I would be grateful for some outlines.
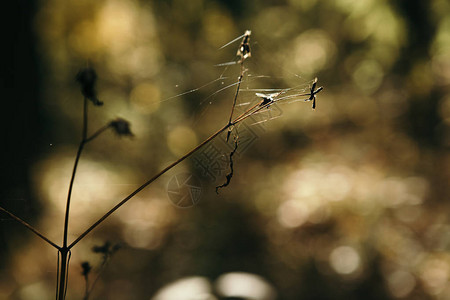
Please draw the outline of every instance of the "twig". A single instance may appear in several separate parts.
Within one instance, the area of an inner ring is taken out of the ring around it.
[[[87,134],[87,97],[85,97],[83,107],[83,120],[82,139],[79,145],[73,169],[69,186],[68,194],[67,198],[65,216],[64,228],[63,241],[63,248],[67,248],[67,242],[68,228],[69,216],[71,197],[75,177],[79,160],[81,156],[82,151],[86,142]]]
[[[93,140],[94,139],[106,130],[111,127],[111,125],[109,122],[108,124],[104,126],[99,129],[93,134],[89,137],[84,140],[84,143],[87,143]]]
[[[237,99],[239,92],[240,87],[244,73],[243,61],[242,60],[241,67],[241,71],[240,75],[238,79],[238,83],[232,106],[228,124],[231,124],[232,119],[234,111],[236,104]],[[232,129],[231,125],[228,131],[226,141],[228,142]]]
[[[215,138],[217,136],[232,126],[237,123],[232,122],[231,124],[227,124],[194,148],[176,161],[171,164],[165,168],[153,177],[144,183],[112,208],[93,224],[86,230],[74,241],[67,247],[70,249],[74,246],[89,233],[100,224],[108,217],[137,194],[149,185],[154,181],[171,169],[183,161],[190,156],[199,149]]]
[[[63,246],[59,250],[61,254],[61,268],[60,275],[59,284],[57,288],[59,292],[58,297],[59,300],[65,299],[67,288],[68,276],[68,265],[70,258],[70,248],[67,247],[67,244],[69,216],[71,197],[74,182],[78,164],[83,149],[86,142],[87,134],[87,128],[88,122],[87,115],[88,111],[87,102],[88,99],[85,95],[83,105],[83,120],[82,137],[77,153],[75,160],[73,169],[70,181],[66,205],[63,238]]]
[[[252,31],[248,30],[243,34],[243,39],[239,47],[236,55],[240,57],[239,64],[240,62],[240,77],[239,75],[237,87],[232,106],[228,124],[231,124],[232,119],[236,104],[237,99],[239,92],[241,83],[245,72],[244,63],[245,59],[251,56],[251,53],[249,41],[251,33],[251,32]],[[226,141],[228,142],[231,132],[233,128],[231,125],[228,131]]]
[[[241,122],[263,109],[268,107],[271,103],[262,106],[258,103],[250,108],[240,115],[230,123],[227,124],[202,142],[187,153],[171,164],[158,173],[153,177],[144,183],[126,197],[112,208],[86,230],[74,241],[66,248],[70,249],[73,248],[76,244],[113,213],[137,194],[149,185],[168,171],[183,161],[223,132],[233,126]]]
[[[233,114],[236,102],[239,92],[240,84],[242,80],[244,72],[243,61],[251,55],[250,51],[249,38],[251,31],[247,30],[241,43],[238,50],[237,55],[240,56],[241,71],[238,83],[228,124],[227,124],[190,151],[176,161],[171,164],[157,174],[139,187],[112,208],[93,224],[86,230],[74,241],[67,247],[70,249],[74,246],[108,217],[128,201],[158,178],[190,156],[199,149],[223,132],[228,129],[227,140],[231,132],[232,127],[236,124],[242,121],[252,114],[245,116],[241,114],[237,120],[232,121]]]
[[[39,237],[55,248],[59,250],[61,248],[42,234],[36,229],[34,227],[23,220],[16,216],[12,213],[2,207],[0,207],[0,210],[7,214],[16,221],[18,222],[27,228]]]
[[[59,291],[59,282],[60,274],[59,276],[60,266],[60,253],[61,253],[58,249],[57,258],[57,268],[56,285],[56,298],[54,299],[58,299]]]

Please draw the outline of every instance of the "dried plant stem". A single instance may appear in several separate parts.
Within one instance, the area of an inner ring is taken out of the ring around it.
[[[258,103],[248,109],[232,121],[230,121],[224,126],[187,153],[161,171],[143,184],[112,208],[86,230],[74,241],[69,246],[67,242],[68,232],[68,227],[71,197],[76,173],[81,154],[84,148],[85,144],[97,137],[101,133],[107,129],[109,125],[102,127],[89,138],[87,136],[87,99],[84,99],[82,139],[78,149],[70,182],[66,206],[63,240],[63,245],[61,248],[40,233],[33,227],[5,209],[0,206],[0,210],[6,213],[11,217],[29,229],[38,236],[58,250],[61,255],[61,263],[58,274],[59,278],[57,288],[57,299],[61,300],[65,299],[67,285],[68,265],[70,258],[70,251],[75,245],[113,213],[137,194],[157,179],[190,156],[205,145],[222,133],[251,116],[268,107],[274,103],[269,103],[262,105],[263,102]],[[241,74],[240,79],[233,104],[234,108],[243,72]],[[231,118],[233,113],[232,108]]]
[[[248,109],[235,119],[232,125],[239,123],[243,121],[247,118],[257,113],[273,104],[274,103],[268,103],[264,105],[262,105],[263,101],[260,101],[260,102],[256,104]]]
[[[88,281],[88,277],[86,277],[86,287],[85,300],[88,300],[89,296],[92,292],[97,283],[100,278],[101,275],[106,268],[107,266],[107,261],[106,261],[104,262],[103,262],[97,274],[90,287],[89,286]]]
[[[72,191],[79,160],[85,144],[87,136],[87,99],[85,96],[83,107],[83,120],[82,139],[79,145],[71,177],[68,193],[66,205],[65,218],[64,226],[63,243],[63,248],[67,248],[67,243],[68,227],[70,207],[71,197]]]
[[[59,250],[61,248],[42,234],[36,229],[31,225],[21,219],[12,213],[2,207],[0,207],[0,211],[2,211],[7,214],[16,221],[20,223],[31,231],[39,237],[55,248]]]
[[[137,194],[138,193],[168,171],[183,161],[190,156],[195,152],[202,147],[233,125],[233,122],[223,127],[194,148],[174,162],[165,168],[157,174],[143,184],[112,208],[80,235],[75,241],[71,243],[68,247],[70,249],[74,246],[96,227],[101,223],[108,217]]]
[[[68,228],[70,207],[72,191],[76,173],[81,154],[87,141],[87,127],[88,123],[87,114],[88,109],[87,104],[87,99],[85,96],[83,106],[83,119],[82,138],[78,148],[77,154],[75,160],[70,182],[66,204],[63,238],[63,246],[58,250],[61,254],[61,260],[60,273],[59,283],[57,287],[58,293],[58,299],[63,300],[65,297],[67,283],[68,263],[68,254],[70,250],[67,246]]]
[[[242,60],[241,63],[241,70],[240,75],[238,79],[238,82],[235,95],[234,98],[231,110],[228,124],[230,125],[232,121],[233,115],[235,108],[240,88],[241,83],[244,75],[245,70],[244,65],[244,60]],[[228,142],[231,132],[233,128],[231,125],[228,130],[226,141]]]
[[[85,275],[85,284],[86,282],[85,291],[85,296],[84,294],[83,300],[88,300],[89,296],[89,280],[87,275]]]
[[[97,137],[106,130],[111,127],[111,125],[109,122],[108,124],[104,126],[99,129],[93,134],[89,137],[84,140],[84,142],[85,144],[91,141]]]
[[[236,91],[233,102],[229,119],[229,123],[231,123],[234,111],[236,105],[237,99],[239,93],[240,87],[243,77],[244,73],[244,69],[243,62],[241,64],[241,70],[240,75],[238,79],[238,82]]]
[[[212,140],[225,131],[231,127],[243,121],[255,113],[269,106],[268,105],[257,107],[261,104],[256,104],[237,117],[237,118],[220,129],[210,136],[187,153],[171,164],[147,181],[140,186],[121,201],[112,208],[100,218],[86,230],[74,241],[67,247],[69,250],[73,247],[95,228],[103,222],[107,218],[113,213],[137,194],[161,176],[174,167],[183,161]]]

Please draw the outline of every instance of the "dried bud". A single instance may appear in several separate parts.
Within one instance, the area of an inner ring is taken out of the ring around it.
[[[83,268],[82,274],[83,276],[87,276],[90,272],[92,268],[88,261],[84,262],[81,263],[82,270]]]
[[[110,122],[110,125],[119,136],[130,136],[130,137],[134,136],[130,129],[130,123],[124,119],[120,118],[118,118]]]
[[[92,252],[101,254],[102,256],[103,262],[102,260],[102,265],[104,265],[107,263],[108,259],[110,259],[113,254],[121,248],[120,244],[111,245],[111,243],[107,241],[101,246],[95,246],[92,248]]]
[[[103,105],[103,101],[102,103],[97,97],[95,86],[97,78],[97,75],[94,69],[90,67],[86,67],[88,68],[83,69],[77,74],[76,79],[80,84],[81,86],[81,91],[84,96],[94,103],[94,105],[99,106]]]
[[[110,248],[111,246],[110,242],[106,241],[103,246],[94,246],[92,249],[93,252],[96,253],[108,254],[110,252]]]
[[[238,49],[237,54],[240,58],[240,63],[241,63],[247,58],[251,56],[251,50],[249,42],[250,38],[251,32],[250,30],[246,30],[242,41]]]

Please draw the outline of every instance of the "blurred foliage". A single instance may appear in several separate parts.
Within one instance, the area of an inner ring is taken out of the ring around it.
[[[73,249],[68,299],[81,299],[85,288],[80,263],[97,259],[91,248],[108,240],[125,245],[114,256],[94,290],[93,299],[151,299],[161,288],[179,279],[195,276],[206,294],[225,289],[218,277],[231,271],[257,274],[273,287],[259,299],[450,299],[450,225],[449,221],[450,141],[450,3],[445,0],[416,1],[360,0],[262,0],[234,1],[42,0],[37,3],[35,15],[29,16],[36,39],[39,105],[33,116],[40,120],[38,148],[28,162],[13,161],[25,168],[38,212],[33,224],[55,242],[61,238],[66,193],[81,128],[82,98],[74,76],[86,64],[95,68],[98,76],[97,95],[104,107],[90,107],[90,133],[119,117],[130,121],[134,139],[120,139],[110,131],[91,143],[81,159],[72,202],[70,230],[73,240],[108,209],[158,171],[226,123],[235,87],[219,90],[237,81],[239,66],[219,67],[213,65],[233,61],[238,43],[218,49],[250,28],[252,52],[239,101],[255,98],[244,89],[296,87],[303,90],[317,76],[324,89],[319,95],[316,112],[301,101],[281,106],[282,117],[264,124],[255,141],[235,162],[232,183],[215,195],[215,186],[223,182],[226,172],[214,182],[203,180],[200,203],[186,210],[175,207],[167,197],[167,183],[172,176],[188,170],[202,177],[193,159],[168,173],[136,197]],[[31,235],[23,238],[17,227],[6,238],[0,287],[0,295],[14,299],[44,299],[52,296],[56,275],[56,252]],[[11,132],[21,135],[27,129],[7,128]],[[24,93],[17,94],[21,101],[31,101]],[[6,174],[15,168],[10,165],[2,171]],[[211,291],[205,288],[218,279]]]

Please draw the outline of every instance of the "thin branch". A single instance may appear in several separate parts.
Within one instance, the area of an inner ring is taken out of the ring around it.
[[[58,299],[59,291],[59,281],[60,277],[59,273],[60,269],[60,258],[61,252],[62,251],[58,250],[57,257],[57,268],[56,285],[56,298],[54,299]]]
[[[223,127],[202,142],[177,160],[166,167],[127,196],[107,212],[86,230],[66,248],[69,250],[72,248],[87,235],[118,209],[153,182],[171,169],[176,166],[212,140],[226,130],[229,130],[227,137],[228,138],[230,134],[230,130],[235,125],[264,109],[268,108],[277,101],[272,100],[268,101],[264,99],[248,109],[232,121],[232,118],[236,101],[238,94],[244,71],[242,62],[246,58],[250,56],[250,47],[248,43],[248,38],[251,31],[247,31],[238,53],[241,57],[241,71],[236,92],[233,103],[231,114],[228,123]],[[235,149],[230,155],[230,159],[236,150],[237,146],[236,143]]]
[[[21,219],[2,207],[0,207],[0,210],[7,214],[16,221],[18,222],[27,228],[42,239],[55,248],[59,250],[60,250],[60,247],[46,237],[37,230],[31,225]]]
[[[63,246],[58,250],[61,254],[61,269],[60,274],[59,283],[57,287],[58,291],[58,299],[61,300],[65,299],[67,290],[68,279],[68,275],[69,263],[71,254],[70,250],[67,246],[69,216],[71,197],[74,182],[78,164],[81,156],[82,151],[86,142],[87,136],[88,118],[87,114],[88,112],[87,101],[88,99],[85,95],[83,106],[83,120],[82,137],[77,153],[75,160],[70,182],[69,187],[66,205],[63,239]]]
[[[95,287],[101,275],[109,264],[109,263],[112,259],[112,255],[114,254],[111,254],[107,256],[106,260],[103,261],[92,284],[88,290],[87,292],[88,298],[90,293],[91,294]],[[87,297],[86,299],[88,299]]]
[[[64,226],[63,243],[63,248],[67,247],[68,225],[69,220],[69,216],[71,197],[73,186],[79,160],[81,156],[82,151],[86,142],[87,132],[87,97],[84,98],[83,116],[83,120],[82,139],[79,145],[71,177],[68,193],[66,205],[65,218]]]
[[[71,257],[72,254],[70,250],[68,250],[67,266],[65,276],[65,283],[64,292],[64,296],[63,300],[64,299],[66,298],[68,283],[69,276],[68,278],[69,272],[69,265]]]
[[[83,300],[88,300],[89,296],[89,284],[88,275],[83,276],[85,277],[85,285],[86,283],[85,290],[85,294],[83,298]]]
[[[236,104],[238,95],[239,93],[241,83],[245,72],[244,63],[245,59],[251,56],[251,52],[249,43],[249,39],[251,34],[251,30],[247,30],[243,35],[243,39],[238,49],[237,54],[240,58],[239,62],[240,64],[240,75],[238,79],[237,89],[236,90],[231,110],[228,124],[231,124],[232,119]],[[226,141],[228,142],[233,127],[230,126],[229,130],[228,131]],[[238,39],[238,38],[232,41],[233,42]]]
[[[174,167],[183,161],[212,140],[226,130],[235,125],[243,121],[254,114],[263,109],[268,107],[271,103],[267,105],[261,105],[262,101],[247,110],[230,123],[226,125],[213,134],[198,145],[176,161],[171,164],[165,168],[153,177],[147,181],[126,197],[112,208],[93,224],[86,230],[74,241],[67,247],[70,249],[76,245],[80,241],[95,228],[100,224],[113,213],[137,194],[161,176]]]
[[[171,164],[165,168],[153,177],[147,181],[126,197],[116,205],[112,208],[93,224],[86,230],[73,242],[67,248],[70,249],[74,246],[81,240],[89,233],[100,224],[108,217],[137,194],[161,176],[193,154],[195,152],[202,147],[226,130],[232,125],[227,124],[194,148],[176,161]]]
[[[236,118],[231,124],[233,126],[238,123],[244,120],[260,110],[255,108],[262,107],[261,104],[262,106],[263,101],[260,101],[260,102],[254,105],[248,109]]]
[[[233,102],[230,115],[228,124],[231,124],[232,119],[234,111],[236,104],[237,98],[239,93],[240,87],[244,73],[243,61],[242,60],[241,67],[241,73],[238,79],[238,82],[236,91]],[[228,131],[226,141],[228,142],[232,129],[231,125]]]
[[[84,143],[87,143],[91,141],[97,137],[106,130],[111,127],[111,123],[108,123],[108,124],[104,126],[99,129],[93,134],[89,137],[84,140]]]

